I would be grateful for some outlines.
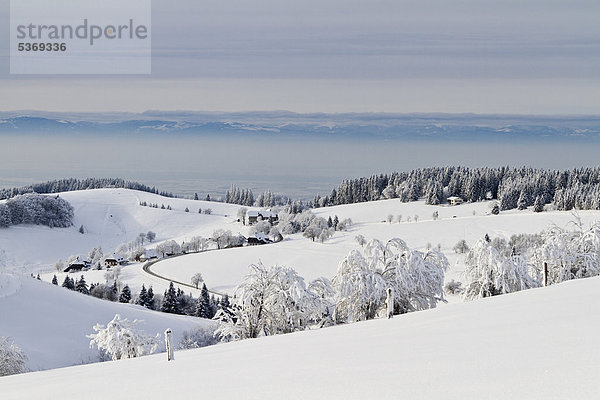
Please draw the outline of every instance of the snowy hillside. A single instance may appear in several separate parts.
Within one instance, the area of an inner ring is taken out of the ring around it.
[[[430,244],[433,248],[441,244],[441,251],[450,259],[451,267],[447,274],[447,280],[454,279],[461,280],[464,269],[463,256],[456,255],[452,249],[459,240],[464,239],[471,245],[487,234],[491,237],[502,237],[508,240],[511,235],[521,233],[538,233],[554,224],[569,228],[575,216],[568,212],[554,211],[535,213],[530,210],[513,210],[503,212],[499,215],[489,215],[489,201],[451,207],[425,205],[423,201],[403,203],[398,200],[385,200],[373,202],[321,208],[312,211],[318,216],[327,217],[337,215],[340,219],[351,218],[354,223],[347,232],[336,232],[332,238],[323,243],[313,242],[299,234],[289,235],[283,242],[265,246],[230,249],[189,255],[160,262],[153,267],[153,271],[187,283],[195,272],[200,271],[210,288],[231,293],[234,287],[241,282],[248,272],[248,265],[260,261],[265,265],[283,265],[293,268],[308,281],[322,276],[330,278],[334,275],[341,260],[353,249],[360,248],[354,237],[361,234],[368,239],[376,238],[385,241],[395,237],[405,240],[411,248],[424,249]],[[600,211],[580,211],[579,215],[586,226],[600,219]],[[395,219],[402,214],[403,222],[386,223],[386,217],[391,214]],[[439,219],[433,220],[432,213],[438,211]],[[415,223],[415,215],[420,216]]]
[[[590,278],[532,290],[395,317],[392,321],[383,319],[330,328],[219,345],[201,349],[175,352],[175,361],[168,363],[164,354],[147,357],[0,378],[2,398],[25,399],[80,398],[83,392],[88,399],[123,398],[155,398],[188,397],[201,392],[203,398],[220,399],[395,399],[399,398],[422,399],[586,399],[597,398],[597,382],[600,348],[597,344],[599,303],[600,278]]]
[[[86,335],[94,333],[92,327],[98,323],[106,325],[117,313],[130,320],[143,320],[139,328],[149,335],[162,334],[168,327],[175,331],[175,344],[179,341],[183,332],[199,326],[213,326],[213,322],[197,318],[154,312],[139,306],[104,301],[30,278],[0,273],[0,336],[10,336],[29,358],[28,367],[33,371],[67,366],[98,361],[98,350],[90,348]],[[160,351],[164,351],[164,343],[161,339]]]
[[[156,233],[156,242],[168,239],[174,239],[180,242],[193,235],[210,235],[214,229],[225,227],[236,229],[232,225],[239,206],[221,203],[169,198],[144,192],[122,189],[98,189],[63,193],[59,194],[74,207],[75,216],[72,228],[53,229],[43,226],[19,225],[0,230],[0,247],[5,253],[4,258],[0,252],[0,270],[9,269],[21,272],[33,272],[53,264],[59,259],[65,261],[70,255],[79,254],[86,255],[94,247],[101,246],[106,253],[112,252],[119,244],[134,240],[139,234],[150,230]],[[172,210],[139,206],[142,201],[173,207]],[[213,214],[207,215],[198,213],[199,207],[203,210],[211,207]],[[83,225],[86,234],[79,233],[79,228]],[[191,212],[184,211],[187,206]]]

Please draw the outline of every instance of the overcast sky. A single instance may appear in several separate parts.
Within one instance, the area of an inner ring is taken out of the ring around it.
[[[152,76],[46,76],[26,77],[9,75],[8,40],[9,28],[9,0],[0,0],[0,110],[35,109],[57,111],[140,111],[151,109],[220,110],[224,111],[285,109],[300,112],[342,112],[353,111],[554,114],[600,114],[600,1],[535,1],[444,0],[386,1],[322,0],[318,1],[244,0],[187,0],[153,1],[152,33],[153,49]]]

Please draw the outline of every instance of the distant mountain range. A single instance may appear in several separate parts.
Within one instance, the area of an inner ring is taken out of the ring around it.
[[[397,114],[367,113],[331,114],[297,114],[285,111],[226,113],[196,112],[172,112],[150,111],[139,114],[117,113],[54,113],[30,111],[16,112],[0,112],[0,134],[57,134],[78,135],[89,134],[122,135],[126,134],[181,135],[233,135],[290,136],[299,137],[308,135],[336,138],[348,137],[357,138],[420,140],[458,140],[462,141],[477,140],[583,140],[600,141],[600,116],[534,116],[512,115],[438,114]]]

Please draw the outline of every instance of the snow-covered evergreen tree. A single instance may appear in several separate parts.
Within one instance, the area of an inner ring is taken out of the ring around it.
[[[542,212],[544,209],[544,203],[541,196],[537,195],[539,196],[536,196],[533,208],[534,213],[535,212]]]
[[[131,322],[126,319],[122,319],[120,315],[116,314],[112,321],[109,322],[105,328],[103,325],[98,324],[93,327],[95,334],[86,335],[90,339],[90,347],[96,346],[100,350],[104,351],[114,360],[138,357],[154,353],[157,349],[160,336],[149,336],[138,330],[135,326],[141,321],[135,320]]]
[[[131,292],[131,291],[128,285],[125,285],[122,290],[119,297],[118,301],[121,303],[128,303],[130,302],[132,297]]]
[[[194,315],[198,317],[210,319],[214,316],[213,308],[211,306],[211,301],[208,290],[205,283],[203,284],[200,297],[198,298],[195,306]]]
[[[53,275],[53,277],[51,283],[55,285],[58,285],[58,280],[56,275]]]
[[[75,286],[75,290],[83,294],[89,295],[89,289],[84,277],[84,275],[81,275],[81,278],[76,282]]]
[[[180,306],[177,300],[177,293],[174,287],[173,282],[170,282],[169,288],[164,292],[163,300],[161,308],[162,313],[163,312],[177,314],[181,313],[180,310]]]
[[[147,291],[144,284],[143,284],[141,289],[136,300],[135,304],[146,307],[147,305],[148,298]]]
[[[64,287],[70,290],[75,290],[75,284],[73,280],[67,275],[64,280],[62,284],[62,287]]]
[[[155,310],[155,300],[153,290],[151,285],[148,289],[147,294],[146,302],[145,307],[146,307],[153,310],[154,308]]]

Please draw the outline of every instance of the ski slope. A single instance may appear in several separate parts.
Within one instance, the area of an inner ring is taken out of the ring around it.
[[[600,359],[597,333],[600,326],[599,277],[550,286],[401,316],[279,336],[266,337],[193,350],[175,352],[175,361],[167,362],[164,354],[134,359],[45,371],[0,378],[0,389],[3,399],[78,399],[83,395],[88,399],[125,398],[165,398],[199,396],[211,399],[469,399],[590,399],[598,397],[597,382]]]

